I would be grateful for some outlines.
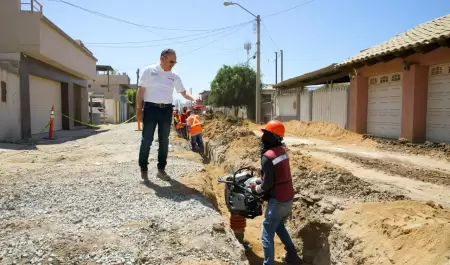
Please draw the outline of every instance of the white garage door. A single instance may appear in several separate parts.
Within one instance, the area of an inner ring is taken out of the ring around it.
[[[450,65],[436,65],[430,67],[428,92],[427,109],[426,136],[427,140],[437,142],[450,142]]]
[[[55,108],[54,123],[54,130],[62,130],[61,99],[61,87],[60,83],[52,80],[45,79],[35,76],[30,75],[30,98],[31,120],[31,133],[36,134],[41,133],[42,129],[48,124],[50,116],[52,106],[53,104]],[[48,133],[48,128],[43,131]]]
[[[402,74],[397,73],[378,76],[369,78],[368,103],[367,132],[375,136],[390,138],[399,138],[401,131],[402,93]]]

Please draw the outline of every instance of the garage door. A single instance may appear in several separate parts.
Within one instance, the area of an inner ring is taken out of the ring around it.
[[[430,67],[428,92],[427,109],[426,136],[427,140],[435,142],[450,142],[450,64],[445,65],[436,65]]]
[[[402,73],[394,73],[392,74],[383,75],[369,78],[368,103],[367,132],[375,136],[390,138],[394,138],[396,139],[400,137],[401,130],[402,94]]]
[[[36,134],[40,133],[44,127],[48,124],[50,116],[51,108],[53,104],[55,108],[54,123],[54,130],[62,130],[61,102],[61,87],[60,82],[58,82],[30,75],[30,98],[31,120],[31,133]],[[48,133],[48,128],[43,131]]]

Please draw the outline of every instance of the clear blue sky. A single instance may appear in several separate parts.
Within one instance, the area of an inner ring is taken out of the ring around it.
[[[450,13],[450,0],[316,0],[287,12],[265,18],[266,16],[312,0],[238,0],[237,2],[255,14],[260,14],[264,25],[261,29],[261,68],[264,83],[271,84],[275,82],[275,51],[284,50],[284,80],[343,60],[357,53],[361,50],[377,44],[419,24]],[[245,42],[252,42],[252,55],[256,50],[256,37],[252,23],[231,34],[234,28],[227,31],[207,33],[196,31],[180,31],[143,28],[112,20],[86,12],[65,4],[48,0],[40,0],[44,7],[44,14],[73,38],[80,39],[86,43],[102,43],[150,41],[203,33],[204,34],[185,38],[134,44],[86,44],[98,59],[98,64],[108,64],[129,75],[134,84],[136,80],[136,69],[158,61],[161,50],[167,47],[175,49],[178,55],[178,63],[174,70],[180,74],[186,88],[192,88],[195,96],[203,90],[207,90],[218,69],[225,64],[233,64],[247,61],[247,55],[244,46]],[[149,26],[190,30],[215,29],[233,25],[252,20],[251,16],[237,6],[224,7],[221,0],[83,0],[66,0],[85,8],[136,23]],[[183,43],[175,43],[200,38],[199,40]],[[251,60],[251,65],[255,67],[255,60]],[[218,39],[215,43],[207,44]],[[162,45],[157,47],[148,46]]]

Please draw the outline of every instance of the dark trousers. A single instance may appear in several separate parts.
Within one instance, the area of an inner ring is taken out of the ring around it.
[[[192,136],[191,134],[191,142],[192,150],[195,151],[197,150],[197,146],[198,146],[200,150],[199,151],[202,155],[204,151],[204,146],[202,138],[202,133],[195,135]]]
[[[185,126],[180,129],[181,133],[181,135],[184,139],[188,139],[188,136],[187,127]]]
[[[143,171],[148,170],[148,159],[151,145],[154,139],[154,134],[157,126],[158,128],[158,140],[159,144],[158,155],[158,163],[157,165],[158,169],[164,169],[167,163],[168,151],[170,129],[172,118],[172,107],[161,108],[156,106],[145,106],[143,112],[143,125],[141,144],[139,154],[139,165]]]

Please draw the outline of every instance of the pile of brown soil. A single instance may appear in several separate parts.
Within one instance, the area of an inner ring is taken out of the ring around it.
[[[366,139],[361,135],[344,129],[333,123],[323,122],[308,122],[292,120],[284,123],[287,134],[292,136],[303,137],[317,137],[329,139],[336,139],[341,141],[350,142],[357,142],[357,143],[365,141],[366,144],[375,144],[371,141]]]
[[[412,201],[399,201],[388,203],[373,203],[356,205],[347,211],[338,214],[338,220],[341,225],[340,229],[349,237],[345,239],[348,251],[346,260],[342,260],[343,264],[382,264],[427,265],[450,264],[450,212],[434,206]]]
[[[234,129],[240,127],[248,127],[250,123],[249,121],[239,118],[235,118],[222,115],[212,114],[204,117],[203,128],[203,138],[210,138],[216,136]]]

